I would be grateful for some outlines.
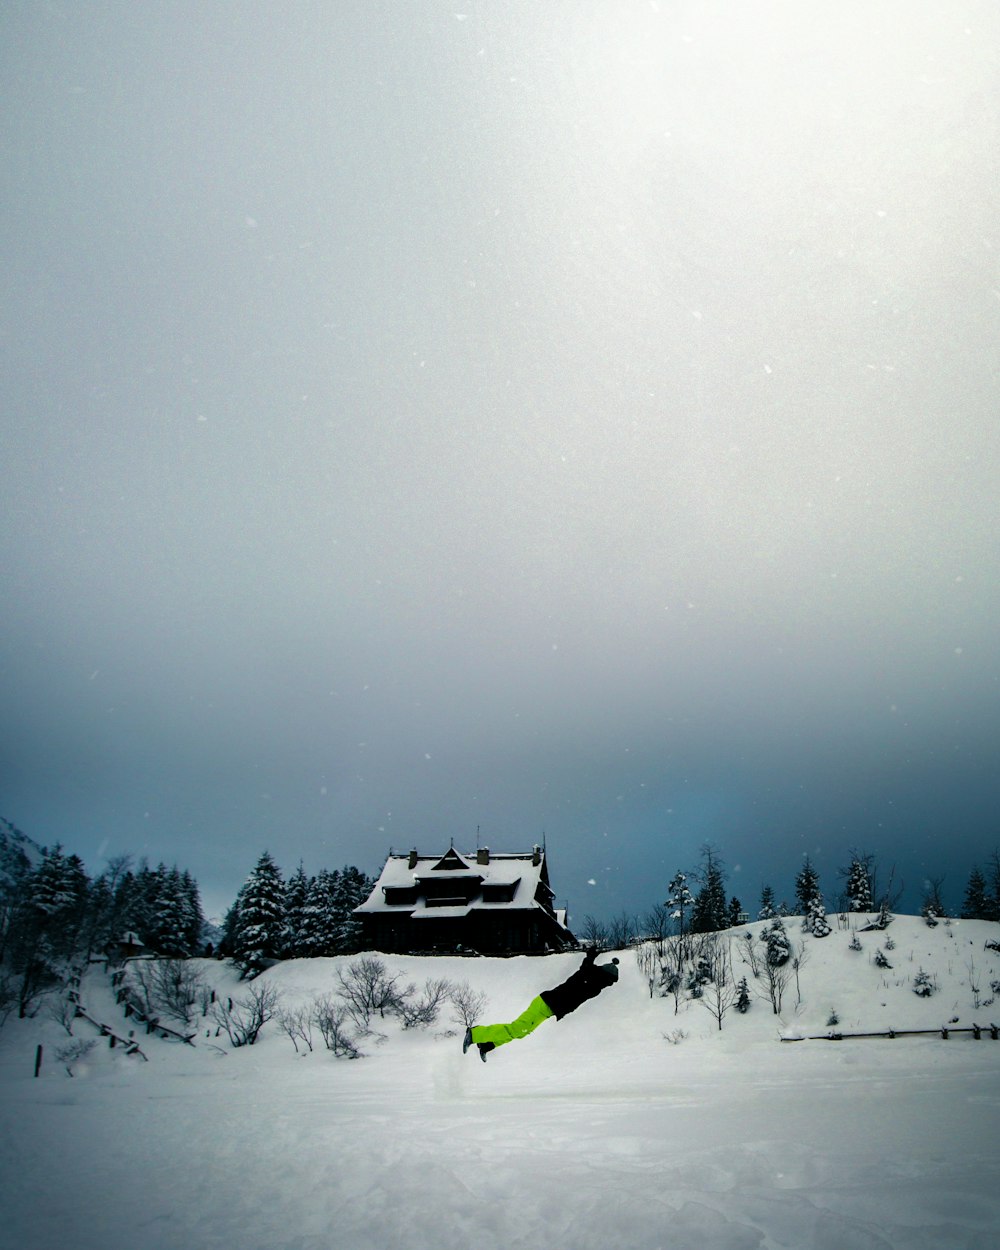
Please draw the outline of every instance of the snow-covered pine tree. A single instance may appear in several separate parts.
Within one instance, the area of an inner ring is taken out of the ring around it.
[[[872,897],[870,873],[864,858],[855,855],[847,872],[846,893],[849,903],[849,909],[853,912],[864,912],[872,910]]]
[[[20,882],[10,905],[4,947],[6,966],[18,978],[14,991],[21,1018],[27,1014],[39,995],[63,974],[68,960],[77,952],[85,926],[90,883],[79,857],[65,854],[59,843],[44,851],[41,860]]]
[[[750,1009],[751,1003],[751,999],[746,978],[747,977],[743,976],[737,986],[737,996],[735,1004],[736,1010],[741,1014],[745,1014]]]
[[[831,932],[831,928],[828,922],[825,905],[822,894],[818,893],[810,902],[809,911],[804,922],[804,926],[815,938],[822,938],[828,936]]]
[[[921,914],[929,928],[935,927],[946,914],[941,891],[943,883],[943,878],[931,878],[924,882],[921,906]]]
[[[300,860],[298,867],[288,880],[285,889],[284,914],[284,931],[282,941],[283,956],[287,958],[296,958],[307,957],[307,912],[309,892],[309,879]]]
[[[803,865],[795,879],[795,894],[797,914],[804,918],[808,917],[813,900],[819,895],[819,877],[807,854],[804,858]]]
[[[77,937],[83,921],[88,900],[89,880],[78,856],[65,854],[60,843],[45,851],[41,861],[28,879],[27,902],[31,917],[31,926],[37,930],[41,949],[48,960],[58,961],[68,958],[75,950]]]
[[[670,911],[671,918],[677,922],[678,933],[683,937],[687,931],[690,916],[695,900],[688,886],[686,874],[678,871],[668,885],[669,895],[665,905]]]
[[[776,914],[774,895],[773,888],[769,885],[764,885],[761,893],[760,906],[757,917],[758,920],[771,920]]]
[[[306,896],[301,915],[301,928],[298,938],[299,957],[304,958],[320,957],[326,953],[324,919],[324,901],[328,892],[325,885],[325,869],[318,877],[313,876],[308,879]]]
[[[766,946],[766,962],[773,967],[781,967],[787,962],[791,954],[791,946],[781,918],[775,915],[770,925],[760,936]]]
[[[205,919],[201,904],[199,886],[189,870],[184,870],[181,875],[181,889],[183,904],[185,935],[188,949],[191,955],[198,954],[202,948]]]
[[[937,987],[933,977],[920,966],[917,974],[913,977],[912,987],[913,991],[917,996],[924,997],[930,997],[935,991]]]
[[[170,871],[161,863],[156,871],[157,887],[154,899],[154,911],[151,931],[147,936],[147,942],[157,953],[172,958],[185,958],[192,954],[189,938],[190,923],[187,903],[180,873],[175,865]]]
[[[338,949],[340,953],[354,953],[362,948],[362,925],[353,912],[370,894],[373,884],[367,876],[355,867],[345,865],[339,875],[338,888],[335,895],[335,901],[338,918]]]
[[[281,955],[284,927],[284,884],[280,870],[266,850],[260,858],[241,890],[233,937],[233,958],[243,971],[244,975],[261,971]]]
[[[323,868],[317,875],[311,894],[310,906],[311,946],[316,956],[332,956],[339,953],[340,929],[340,919],[338,903],[340,872]]]
[[[826,916],[826,910],[817,872],[806,854],[803,866],[795,880],[796,902],[798,913],[803,917],[802,928],[817,937],[826,937],[831,931]]]

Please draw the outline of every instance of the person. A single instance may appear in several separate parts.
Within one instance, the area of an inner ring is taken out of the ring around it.
[[[596,946],[589,946],[580,967],[563,983],[536,996],[523,1013],[510,1023],[472,1026],[466,1030],[463,1046],[463,1054],[476,1045],[483,1063],[492,1050],[513,1040],[525,1037],[551,1016],[559,1020],[619,980],[618,959],[614,957],[610,964],[599,965],[595,962],[597,951]]]

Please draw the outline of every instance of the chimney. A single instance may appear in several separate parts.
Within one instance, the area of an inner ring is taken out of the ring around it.
[[[484,847],[477,850],[477,865],[482,866],[488,866],[490,861],[490,853],[488,847]]]
[[[533,846],[532,863],[533,866],[539,866],[541,862],[542,852],[541,848],[537,845]]]
[[[408,869],[411,871],[416,868],[418,860],[418,853],[416,849],[412,849],[409,853],[408,862]]]

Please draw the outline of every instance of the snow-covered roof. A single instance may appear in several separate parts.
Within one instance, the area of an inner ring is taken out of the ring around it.
[[[493,854],[485,850],[463,855],[451,849],[443,855],[390,854],[369,898],[355,910],[362,913],[408,914],[414,919],[461,918],[473,911],[517,910],[541,907],[537,897],[541,885],[543,898],[549,893],[543,852],[536,849],[523,854]]]

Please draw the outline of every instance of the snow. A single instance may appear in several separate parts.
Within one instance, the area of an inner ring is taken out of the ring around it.
[[[963,1035],[783,1043],[779,1036],[824,1034],[834,1010],[842,1032],[1000,1022],[1000,1003],[974,1009],[971,977],[987,1000],[1000,973],[1000,953],[983,949],[1000,925],[959,921],[929,929],[918,918],[898,917],[886,932],[861,933],[862,952],[849,950],[850,934],[832,919],[834,932],[818,940],[786,922],[800,965],[801,1004],[792,981],[780,1018],[759,998],[745,1017],[729,1011],[721,1029],[701,1004],[651,996],[634,953],[620,952],[621,981],[575,1013],[489,1056],[462,1055],[460,1025],[444,1016],[426,1031],[377,1020],[381,1034],[363,1039],[364,1060],[337,1060],[321,1048],[300,1057],[274,1020],[254,1046],[233,1050],[202,1017],[195,1047],[141,1035],[148,1062],[99,1045],[71,1080],[54,1057],[64,1033],[45,1013],[30,1021],[9,1020],[0,1035],[0,1247],[87,1250],[224,1250],[383,1250],[387,1247],[621,1250],[778,1250],[993,1250],[1000,1221],[1000,1042]],[[579,964],[579,955],[509,959],[411,959],[385,955],[385,964],[419,986],[429,977],[447,977],[488,994],[487,1020],[508,1019]],[[341,960],[292,961],[265,972],[290,1007],[333,990]],[[123,1032],[127,1027],[102,968],[94,966],[80,989],[89,1014]],[[229,966],[208,960],[198,964],[222,995],[246,993]],[[920,966],[934,975],[938,992],[922,1000],[910,988]],[[35,1047],[41,1040],[46,1054],[40,1079],[32,1079]],[[890,970],[871,962],[891,937]],[[79,1037],[95,1036],[92,1026],[76,1022]]]

